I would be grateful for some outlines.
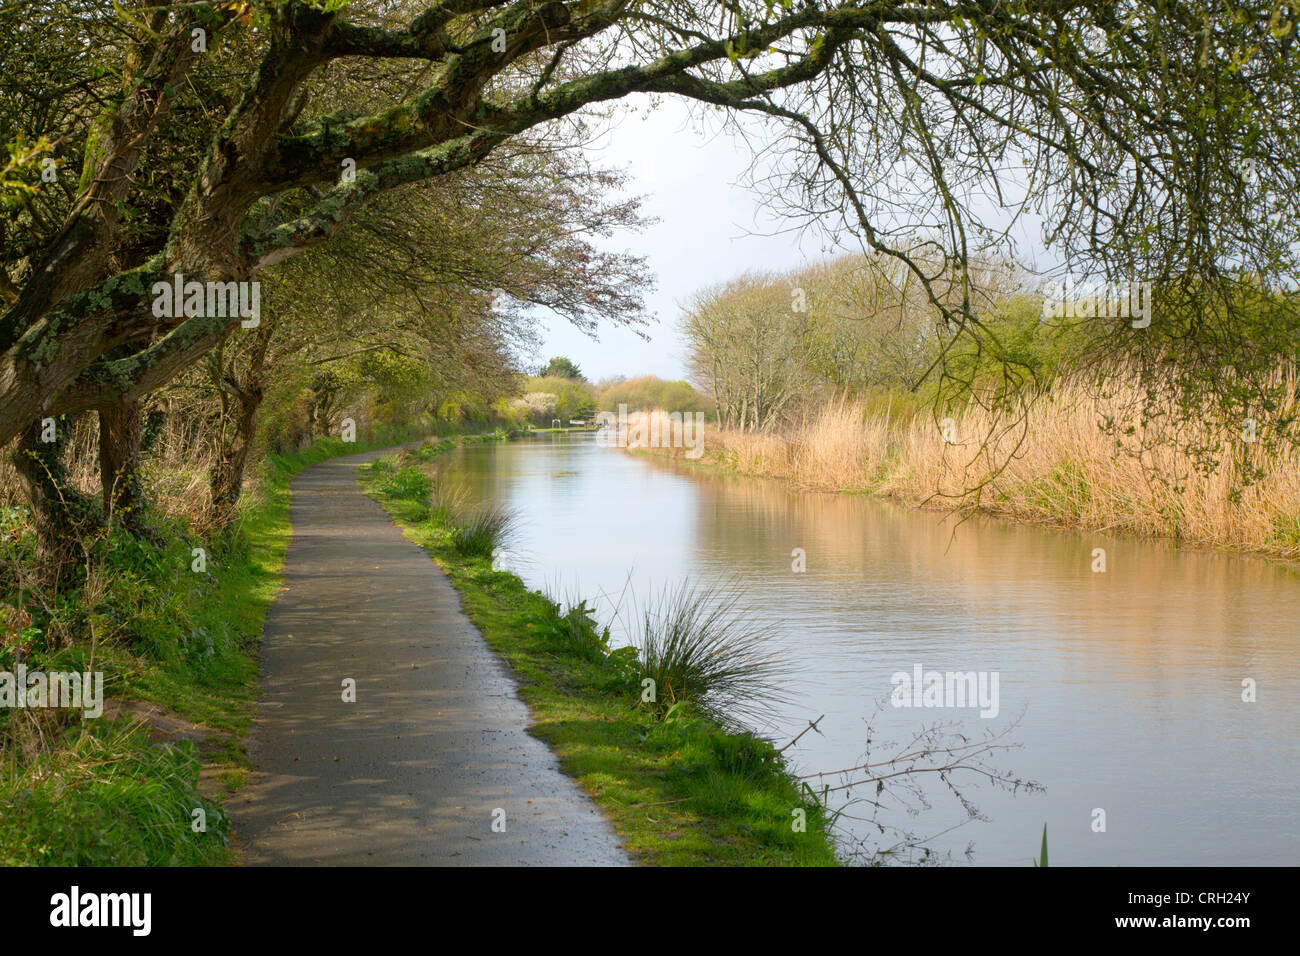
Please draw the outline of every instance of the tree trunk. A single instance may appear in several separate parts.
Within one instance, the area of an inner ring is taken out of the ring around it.
[[[242,490],[242,481],[255,431],[257,414],[262,398],[261,387],[248,387],[241,390],[238,396],[230,438],[220,446],[217,459],[210,472],[211,502],[209,516],[210,523],[218,529],[228,526],[236,515],[236,506]]]
[[[81,537],[96,528],[100,522],[92,501],[72,486],[63,466],[63,454],[72,430],[71,420],[67,418],[37,420],[21,432],[12,458],[22,491],[32,512],[37,541],[38,566],[35,570],[40,584],[53,587],[76,567],[84,553]]]
[[[223,417],[230,423],[229,438],[224,420],[217,458],[210,472],[211,499],[209,521],[217,530],[227,527],[236,516],[236,508],[242,489],[242,481],[256,430],[257,414],[264,396],[263,385],[265,361],[271,338],[271,323],[264,323],[259,329],[253,347],[244,381],[240,382],[233,369],[228,373],[218,371],[220,378],[217,384],[223,394]],[[233,413],[224,398],[231,394],[235,398]]]
[[[126,528],[136,534],[142,534],[144,527],[145,499],[139,473],[139,461],[143,430],[142,412],[138,402],[129,402],[122,405],[101,409],[99,413],[99,460],[104,516],[109,521],[116,519]]]

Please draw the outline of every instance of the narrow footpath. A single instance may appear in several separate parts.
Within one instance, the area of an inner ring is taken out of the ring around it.
[[[363,494],[355,480],[355,468],[396,448],[324,461],[294,479],[290,514],[293,532],[281,590],[269,611],[262,650],[261,696],[250,738],[252,758],[259,772],[229,803],[234,841],[246,863],[258,865],[628,865],[612,827],[570,778],[561,773],[552,751],[525,731],[530,716],[505,665],[496,658],[460,608],[459,595],[425,551],[404,538],[377,504]],[[355,680],[355,703],[343,701],[347,679]]]

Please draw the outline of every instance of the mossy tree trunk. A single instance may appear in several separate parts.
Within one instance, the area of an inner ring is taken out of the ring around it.
[[[99,460],[103,510],[106,520],[116,520],[134,533],[143,533],[146,502],[139,472],[143,424],[142,410],[139,402],[133,401],[103,408],[99,412]]]
[[[72,427],[71,418],[36,420],[20,434],[12,458],[22,491],[32,511],[38,551],[37,567],[33,570],[40,584],[55,586],[73,572],[84,555],[84,537],[99,527],[101,517],[92,500],[75,488],[65,470],[63,458]]]
[[[228,526],[234,519],[245,470],[256,432],[258,411],[264,398],[264,382],[267,355],[272,335],[272,324],[266,323],[258,329],[246,370],[241,376],[235,368],[222,369],[219,355],[213,366],[222,402],[222,427],[217,456],[209,475],[211,498],[208,517],[210,524],[218,529]]]

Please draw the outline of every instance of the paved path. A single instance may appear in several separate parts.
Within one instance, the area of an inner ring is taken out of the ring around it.
[[[267,617],[262,654],[261,698],[251,737],[258,774],[229,804],[235,841],[250,865],[621,865],[629,862],[608,822],[559,766],[549,748],[525,732],[530,717],[510,675],[460,609],[459,595],[424,550],[410,543],[355,483],[355,467],[390,450],[329,460],[306,470],[292,482],[292,532],[283,585]],[[356,680],[356,703],[342,702],[344,678]],[[504,809],[505,833],[493,831],[493,813]]]

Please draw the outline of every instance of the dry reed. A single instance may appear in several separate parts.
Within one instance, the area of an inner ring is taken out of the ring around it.
[[[1119,420],[1137,406],[1140,394],[1131,382],[1112,387],[1107,395],[1067,382],[1029,406],[1023,416],[999,416],[973,403],[945,424],[924,413],[899,421],[856,402],[833,401],[799,425],[774,434],[708,429],[703,460],[740,473],[783,480],[812,491],[867,491],[915,506],[975,511],[1077,529],[1169,537],[1199,544],[1300,559],[1300,452],[1292,442],[1246,444],[1223,428],[1216,431],[1210,414],[1173,436],[1163,424],[1137,428],[1131,435],[1102,423]],[[1212,469],[1199,466],[1187,449],[1213,442],[1217,435],[1227,439]],[[1283,382],[1294,408],[1296,380],[1288,375]]]

